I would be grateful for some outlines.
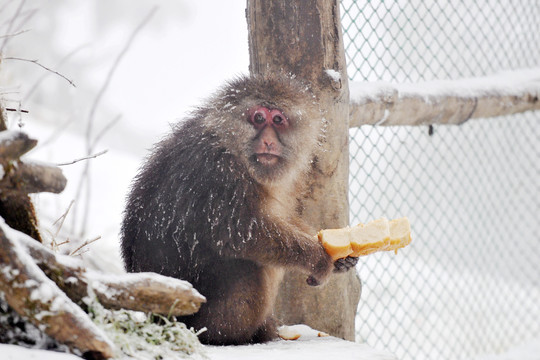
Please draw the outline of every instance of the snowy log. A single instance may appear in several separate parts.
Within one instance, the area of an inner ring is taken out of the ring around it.
[[[114,346],[103,333],[78,306],[73,303],[38,267],[24,250],[0,228],[0,291],[9,305],[18,313],[50,336],[73,349],[77,349],[83,353],[91,353],[93,358],[109,358],[114,356]],[[36,242],[30,239],[27,241]]]
[[[80,303],[84,297],[89,295],[88,291],[89,287],[103,306],[110,309],[124,309],[175,316],[188,315],[195,313],[206,300],[189,282],[167,277],[152,273],[132,273],[120,275],[107,275],[85,269],[81,261],[72,257],[57,255],[40,244],[24,236],[18,236],[20,245],[25,248],[43,272],[55,282],[73,301]]]
[[[0,179],[0,188],[3,191],[15,191],[26,194],[42,192],[59,193],[63,191],[67,183],[67,181],[63,174],[61,169],[55,166],[23,162],[17,162],[3,168],[3,175]]]
[[[38,164],[27,162],[22,162],[18,159],[37,145],[37,141],[28,137],[26,134],[18,131],[0,131],[0,188],[2,192],[11,191],[16,191],[24,194],[42,192],[60,193],[65,187],[67,181],[58,167],[44,164]]]
[[[25,133],[17,131],[0,131],[0,159],[13,160],[17,159],[21,156],[29,151],[36,146],[37,140],[29,138]]]
[[[355,127],[366,124],[375,125],[418,125],[441,124],[460,124],[472,118],[482,118],[499,116],[540,109],[540,68],[527,69],[502,73],[493,76],[456,80],[445,80],[431,81],[415,84],[366,83],[350,82],[350,127]]]

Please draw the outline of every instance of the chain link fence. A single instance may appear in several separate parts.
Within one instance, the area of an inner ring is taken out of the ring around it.
[[[395,353],[399,359],[465,359],[486,353],[497,353],[540,335],[540,112],[530,112],[518,115],[470,121],[458,126],[411,127],[388,127],[364,126],[350,130],[350,222],[354,224],[385,216],[389,218],[408,216],[412,224],[413,244],[397,254],[377,253],[362,259],[358,270],[364,286],[357,317],[357,340]],[[505,70],[540,66],[540,4],[537,0],[507,1],[468,0],[454,1],[359,1],[343,0],[341,10],[349,78],[354,81],[385,81],[398,83],[440,79],[453,79],[492,74]]]

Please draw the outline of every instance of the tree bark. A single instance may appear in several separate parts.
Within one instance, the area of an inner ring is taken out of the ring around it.
[[[293,0],[289,1],[267,0],[248,0],[246,13],[249,31],[250,61],[250,72],[256,74],[267,72],[281,72],[290,73],[309,82],[320,99],[320,107],[325,110],[324,116],[328,123],[323,150],[315,160],[310,176],[310,193],[298,199],[303,220],[315,228],[340,228],[348,225],[348,162],[349,94],[339,12],[339,1],[317,0]],[[306,285],[305,276],[295,273],[287,274],[281,287],[275,311],[279,320],[286,324],[304,323],[312,327],[345,339],[354,340],[354,323],[361,287],[355,270],[344,274],[332,276],[327,285],[315,288]]]

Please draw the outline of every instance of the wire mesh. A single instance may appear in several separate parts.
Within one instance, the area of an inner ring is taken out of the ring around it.
[[[384,216],[391,218],[408,216],[412,224],[413,244],[396,255],[380,253],[363,258],[358,270],[363,283],[363,291],[357,315],[357,340],[395,353],[399,359],[466,359],[480,354],[502,352],[512,346],[540,335],[540,141],[540,111],[488,119],[472,120],[458,126],[435,126],[432,134],[424,127],[389,127],[363,126],[350,130],[350,216],[352,225]],[[387,81],[396,83],[481,76],[501,71],[540,65],[540,3],[536,1],[420,1],[344,1],[341,10],[349,78],[354,81]]]

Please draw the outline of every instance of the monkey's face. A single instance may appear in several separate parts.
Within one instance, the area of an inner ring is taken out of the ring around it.
[[[280,109],[274,109],[259,105],[254,107],[248,111],[248,118],[249,122],[255,131],[255,135],[252,140],[249,159],[250,163],[263,175],[270,176],[278,171],[280,167],[285,166],[288,160],[288,146],[282,142],[286,138],[290,130],[289,121]]]
[[[276,184],[296,178],[300,172],[307,170],[317,144],[321,139],[322,116],[315,97],[305,85],[287,75],[273,74],[275,75],[260,75],[240,78],[230,83],[212,99],[206,116],[210,118],[207,124],[218,134],[228,152],[233,153],[246,167],[249,172],[257,182],[267,184]]]

